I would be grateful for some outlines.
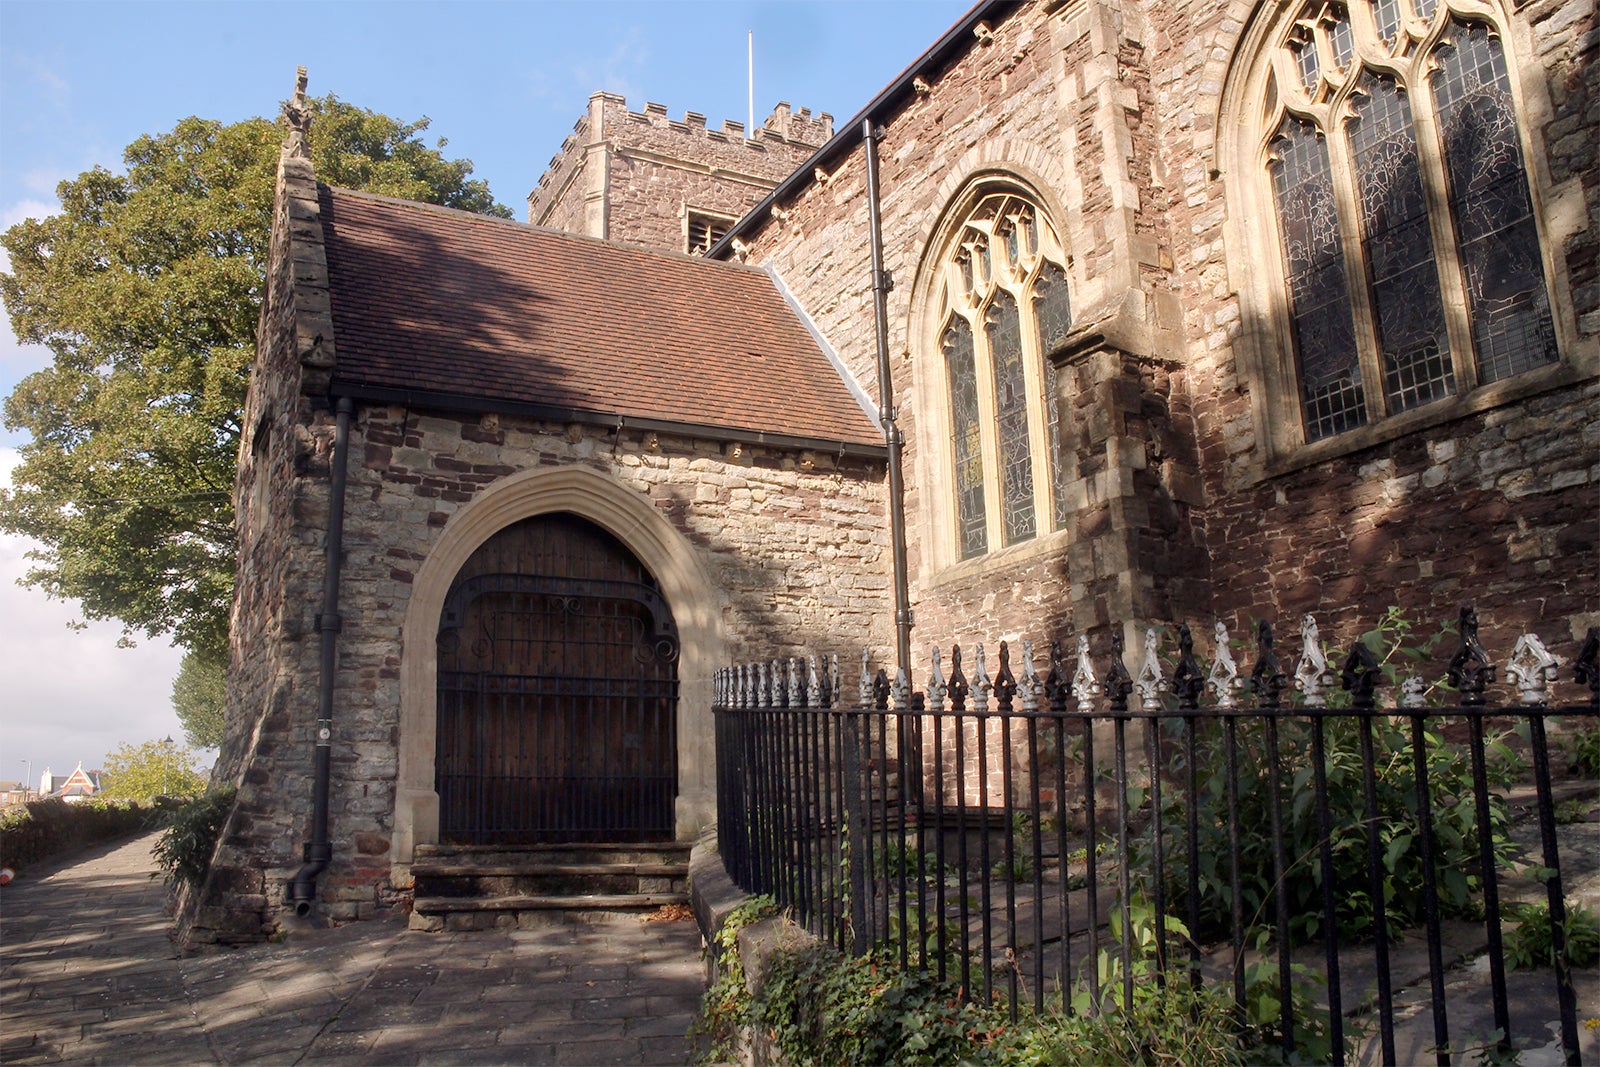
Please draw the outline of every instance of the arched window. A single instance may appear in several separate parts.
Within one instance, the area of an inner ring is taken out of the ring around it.
[[[957,549],[964,560],[1065,526],[1064,495],[1057,490],[1059,429],[1055,413],[1055,371],[1045,356],[1064,339],[1071,320],[1063,252],[1053,227],[1033,202],[1013,192],[995,192],[980,198],[956,231],[944,258],[937,296],[940,347],[947,395]]]
[[[1474,3],[1471,12],[1456,12],[1450,0],[1312,0],[1281,32],[1269,51],[1264,161],[1273,197],[1304,441],[1316,441],[1558,360],[1556,335],[1504,48],[1498,30]]]

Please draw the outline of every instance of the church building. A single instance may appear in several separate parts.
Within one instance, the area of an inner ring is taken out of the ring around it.
[[[321,185],[295,129],[285,144],[236,497],[240,543],[227,732],[216,777],[239,790],[206,886],[187,903],[185,934],[194,943],[261,940],[292,911],[341,922],[412,907],[418,858],[433,847],[690,841],[715,820],[712,672],[736,659],[869,650],[890,667],[908,638],[914,676],[930,644],[1142,632],[1143,626],[1295,624],[1306,611],[1347,641],[1394,604],[1427,626],[1474,602],[1488,642],[1527,629],[1563,649],[1600,621],[1600,39],[1592,0],[983,0],[847,122],[782,104],[754,131],[598,92],[529,198],[526,225]]]

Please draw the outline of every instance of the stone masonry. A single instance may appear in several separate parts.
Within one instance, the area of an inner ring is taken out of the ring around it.
[[[980,5],[959,24],[969,36],[930,57],[876,102],[890,358],[904,456],[914,645],[970,643],[1126,628],[1132,663],[1143,625],[1227,623],[1237,637],[1262,616],[1287,633],[1310,610],[1329,639],[1345,643],[1396,604],[1428,631],[1473,601],[1492,647],[1527,629],[1566,645],[1600,621],[1600,38],[1592,0],[1538,0],[1499,6],[1560,350],[1560,361],[1307,445],[1281,429],[1297,417],[1295,385],[1273,376],[1285,316],[1277,261],[1251,242],[1251,220],[1271,215],[1246,84],[1268,29],[1299,8],[1237,0],[1041,0]],[[691,547],[728,660],[891,645],[893,621],[883,462],[759,444],[495,412],[491,397],[476,411],[379,402],[358,406],[351,428],[334,745],[334,862],[318,890],[331,919],[365,918],[402,902],[413,826],[403,821],[405,617],[429,564],[462,514],[531,471],[574,469],[604,477]],[[287,151],[238,488],[241,546],[227,742],[218,775],[241,790],[209,883],[186,907],[194,941],[266,937],[308,826],[319,610],[333,422],[326,391],[336,355],[310,164]],[[833,143],[832,118],[780,106],[751,138],[733,121],[716,130],[599,92],[529,199],[530,223],[664,249],[684,250],[690,212],[740,216],[730,253],[774,272],[854,381],[878,401],[864,157],[860,144]],[[1030,540],[962,561],[949,548],[955,507],[935,304],[952,215],[986,187],[1023,190],[1051,220],[1065,255],[1073,328],[1051,351],[1067,520]],[[809,171],[770,209],[750,210],[802,163]]]
[[[403,627],[416,570],[458,511],[511,476],[544,468],[583,467],[603,474],[650,504],[692,547],[715,587],[706,590],[731,655],[789,651],[797,653],[831,641],[882,647],[891,639],[879,606],[889,598],[882,461],[488,413],[466,415],[411,406],[361,405],[352,420],[348,457],[332,761],[331,838],[341,844],[318,886],[325,917],[338,922],[385,913],[401,903],[407,885],[395,846]],[[254,431],[242,450],[238,499],[242,550],[234,619],[228,735],[215,777],[240,791],[206,885],[185,904],[183,922],[189,943],[260,941],[276,929],[284,882],[300,865],[299,847],[309,836],[321,599],[334,421],[325,394],[332,349],[316,190],[308,161],[285,154],[280,171],[280,209],[263,318],[265,343],[247,408]]]
[[[1380,422],[1299,457],[1281,455],[1262,440],[1251,413],[1270,385],[1251,378],[1240,337],[1262,327],[1244,322],[1238,279],[1256,251],[1233,240],[1229,174],[1217,149],[1229,63],[1245,36],[1254,5],[1203,0],[1160,5],[1060,0],[1009,7],[974,28],[972,42],[879,115],[885,261],[897,283],[889,298],[889,330],[905,455],[917,644],[1101,628],[1111,621],[1227,621],[1237,633],[1260,615],[1288,624],[1309,609],[1325,614],[1341,636],[1397,603],[1428,627],[1453,618],[1461,601],[1476,601],[1488,635],[1529,627],[1566,642],[1600,619],[1600,392],[1600,275],[1597,271],[1596,30],[1593,4],[1545,0],[1520,7],[1508,47],[1535,86],[1524,114],[1560,242],[1553,293],[1569,337],[1564,364],[1493,406],[1439,403],[1424,431],[1405,434]],[[997,172],[1015,176],[1037,192],[1069,249],[1074,332],[1056,358],[1075,521],[1070,528],[963,563],[930,556],[928,531],[953,513],[952,489],[930,450],[950,447],[918,428],[920,412],[948,402],[928,381],[936,349],[925,309],[938,250],[929,245],[950,202],[966,184]],[[750,262],[771,265],[782,276],[859,381],[874,383],[863,152],[855,146],[775,212],[748,220],[740,232]]]
[[[669,119],[665,105],[648,102],[642,112],[630,111],[623,96],[599,91],[590,98],[588,112],[579,120],[528,199],[529,223],[670,251],[685,252],[689,212],[716,217],[725,224],[742,215],[832,136],[832,117],[780,102],[760,127],[747,133],[744,123],[726,119],[720,129],[708,128],[705,115],[688,111],[681,120]]]

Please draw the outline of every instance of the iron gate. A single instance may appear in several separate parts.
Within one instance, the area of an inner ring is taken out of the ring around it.
[[[452,843],[517,845],[570,841],[641,841],[673,838],[676,789],[677,637],[671,614],[652,578],[626,548],[601,529],[573,515],[554,515],[523,521],[492,537],[464,566],[446,601],[439,632],[437,767],[441,840]]]

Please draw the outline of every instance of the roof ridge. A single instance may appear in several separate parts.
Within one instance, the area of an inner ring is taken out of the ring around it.
[[[704,256],[647,247],[524,222],[429,202],[419,201],[332,185],[318,180],[318,187],[338,194],[379,203],[384,203],[482,224],[492,224],[509,227],[523,232],[594,245],[671,261],[702,263],[717,269],[733,269],[765,275],[764,268],[743,262],[711,259]]]

